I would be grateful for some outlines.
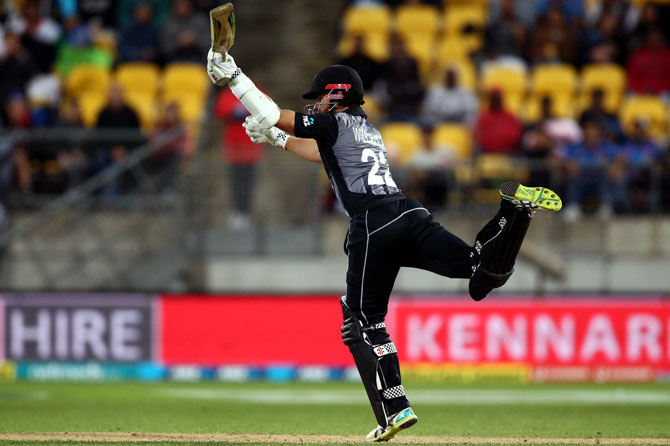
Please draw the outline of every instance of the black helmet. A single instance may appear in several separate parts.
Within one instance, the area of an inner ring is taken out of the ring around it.
[[[312,86],[310,90],[302,95],[304,99],[317,99],[320,95],[328,93],[331,97],[328,99],[334,99],[337,104],[341,106],[360,105],[364,103],[363,97],[364,93],[363,84],[359,75],[353,68],[343,65],[333,65],[323,69],[317,73],[313,80]]]

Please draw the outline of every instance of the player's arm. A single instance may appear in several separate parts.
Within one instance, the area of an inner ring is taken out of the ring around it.
[[[296,113],[291,110],[280,110],[280,116],[278,121],[275,126],[284,131],[292,135],[296,134],[295,133],[295,117]]]
[[[285,149],[306,160],[318,163],[322,163],[322,161],[318,148],[317,142],[312,139],[307,139],[292,137],[288,137]]]
[[[230,54],[223,54],[213,52],[210,48],[207,58],[207,72],[212,82],[219,86],[223,86],[227,85],[231,91],[254,117],[260,126],[267,129],[274,126],[280,120],[280,111],[278,107],[270,97],[261,92],[251,80],[237,66],[234,60]]]
[[[289,151],[301,158],[314,162],[320,163],[322,162],[317,143],[314,139],[306,139],[294,137],[276,127],[265,129],[258,124],[255,117],[249,115],[243,125],[252,142],[257,143],[268,143]]]

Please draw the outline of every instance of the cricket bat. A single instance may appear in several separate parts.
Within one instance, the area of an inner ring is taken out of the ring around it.
[[[225,55],[234,44],[235,26],[235,20],[234,9],[232,3],[227,3],[215,8],[210,11],[210,26],[212,47],[212,51]]]

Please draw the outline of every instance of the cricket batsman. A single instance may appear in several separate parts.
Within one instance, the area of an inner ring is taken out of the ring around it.
[[[343,341],[349,348],[362,380],[378,424],[366,437],[371,442],[388,441],[400,431],[415,424],[418,420],[403,389],[396,348],[386,329],[385,318],[395,279],[401,267],[421,268],[446,277],[469,279],[469,294],[476,301],[483,299],[490,291],[505,284],[513,272],[516,258],[532,217],[537,210],[559,211],[562,206],[561,199],[551,190],[541,187],[526,187],[516,182],[505,182],[500,189],[502,199],[497,213],[479,232],[472,247],[436,222],[432,214],[416,200],[405,197],[392,178],[384,143],[378,130],[368,123],[363,109],[364,93],[361,79],[353,68],[340,65],[329,66],[318,72],[304,98],[315,102],[305,107],[304,113],[281,109],[255,86],[236,64],[231,55],[209,52],[207,70],[212,82],[219,86],[227,85],[251,113],[243,125],[253,143],[268,143],[290,152],[303,159],[323,164],[335,194],[351,219],[343,246],[348,258],[346,295],[341,298],[344,323],[341,329]]]

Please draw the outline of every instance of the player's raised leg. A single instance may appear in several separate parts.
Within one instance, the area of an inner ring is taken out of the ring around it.
[[[487,296],[490,291],[505,284],[513,272],[516,259],[532,218],[537,210],[559,211],[562,207],[562,201],[556,193],[544,187],[527,187],[513,181],[509,181],[502,184],[500,191],[502,198],[500,209],[494,218],[485,225],[477,236],[472,257],[472,268],[473,272],[469,284],[469,290],[471,297],[475,300],[480,300]]]

